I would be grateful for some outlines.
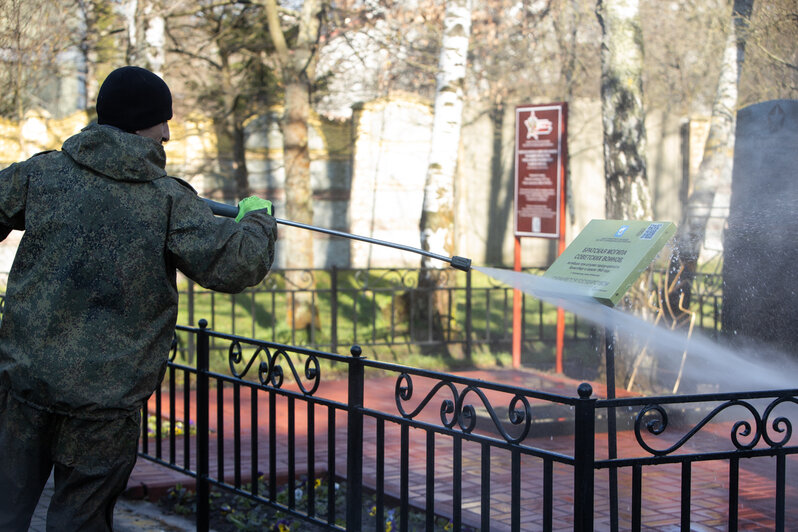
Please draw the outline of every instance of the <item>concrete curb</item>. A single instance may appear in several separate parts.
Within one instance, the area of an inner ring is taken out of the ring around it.
[[[145,500],[120,497],[117,501],[114,512],[114,532],[186,532],[196,530],[196,524],[188,518],[172,514],[168,514],[156,504]],[[29,532],[46,532],[46,514],[53,491],[53,479],[51,475],[44,489],[30,526]]]
[[[177,515],[167,514],[156,504],[142,500],[133,500],[120,498],[117,502],[114,513],[114,531],[119,532],[179,532],[196,530],[196,524],[188,519]]]

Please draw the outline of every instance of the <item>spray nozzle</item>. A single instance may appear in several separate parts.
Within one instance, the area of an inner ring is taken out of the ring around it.
[[[450,262],[451,266],[456,269],[466,272],[470,271],[471,265],[471,259],[466,258],[458,256],[452,256]]]

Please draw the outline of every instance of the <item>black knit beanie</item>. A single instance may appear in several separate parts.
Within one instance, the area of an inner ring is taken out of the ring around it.
[[[132,66],[126,66],[117,69],[110,73],[102,84],[98,95],[96,108],[99,124],[111,125],[128,132],[133,132],[149,128],[172,118],[172,100],[170,91],[166,83],[155,74],[143,68]]]

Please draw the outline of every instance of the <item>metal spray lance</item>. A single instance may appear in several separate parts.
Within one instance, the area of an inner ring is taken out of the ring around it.
[[[471,267],[471,259],[457,256],[448,257],[410,246],[334,230],[301,223],[293,221],[275,218],[276,222],[280,224],[314,231],[326,234],[393,248],[414,253],[449,263],[454,268],[459,270],[468,272]],[[234,218],[238,215],[238,206],[230,205],[210,200],[206,198],[202,198],[209,206],[215,215]]]

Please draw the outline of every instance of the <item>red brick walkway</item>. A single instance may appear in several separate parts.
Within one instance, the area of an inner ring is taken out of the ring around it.
[[[774,529],[775,458],[753,458],[740,460],[739,530],[770,530]],[[694,462],[692,469],[691,525],[698,530],[725,530],[728,517],[728,464],[724,462]],[[681,469],[679,464],[643,468],[643,530],[677,530],[680,523]],[[252,469],[252,404],[257,406],[257,471],[268,474],[269,426],[268,394],[258,393],[254,402],[249,391],[242,388],[240,396],[241,460],[240,481],[249,482]],[[462,517],[465,525],[480,527],[482,446],[475,442],[462,442]],[[491,530],[509,530],[511,516],[510,499],[510,453],[493,447],[490,456]],[[469,371],[461,376],[575,397],[577,381],[530,371]],[[522,456],[521,519],[523,530],[541,530],[543,510],[543,460],[532,456]],[[140,458],[127,487],[129,495],[146,495],[155,500],[174,484],[192,485],[194,479]],[[453,491],[453,441],[449,436],[435,435],[435,513],[451,516]],[[409,442],[409,495],[411,504],[423,509],[426,498],[426,432],[411,428]],[[554,530],[572,530],[573,468],[555,463],[553,469]],[[385,486],[388,496],[399,497],[400,481],[400,430],[394,423],[385,423]],[[367,379],[364,407],[396,416],[395,377]],[[224,476],[231,484],[235,477],[233,430],[235,421],[233,388],[228,385],[224,390],[223,416]],[[298,479],[308,474],[308,444],[307,403],[295,399],[295,474]],[[708,426],[692,439],[684,452],[730,450],[730,424]],[[277,432],[278,480],[282,482],[288,477],[288,399],[277,397]],[[328,408],[315,407],[315,473],[318,478],[328,472]],[[370,487],[376,486],[376,420],[368,415],[364,421],[364,482]],[[608,473],[604,470],[596,472],[595,491],[596,530],[609,530]],[[787,524],[798,526],[798,457],[787,458]],[[630,528],[632,472],[627,468],[619,471],[619,518],[622,531]],[[526,438],[524,445],[572,456],[572,436],[537,435]],[[346,475],[346,413],[336,412],[335,468],[337,477]],[[314,396],[345,404],[347,397],[347,381],[323,382]],[[618,453],[619,457],[645,456],[630,431],[618,431]],[[440,403],[448,398],[443,388],[416,419],[440,426]],[[211,476],[219,476],[216,461],[219,430],[215,401],[211,402]],[[404,409],[412,411],[425,395],[430,385],[419,378],[413,378],[414,392]],[[487,392],[486,396],[495,409],[508,408],[510,397],[506,394]],[[596,458],[607,457],[607,436],[599,434],[596,444]],[[175,459],[183,464],[183,441],[178,438]],[[183,418],[182,392],[176,398],[177,418]],[[593,383],[595,396],[605,396],[603,386]],[[167,440],[161,447],[163,459],[170,460]],[[469,402],[476,407],[482,402],[475,394],[468,395]],[[162,412],[168,413],[167,395],[163,397]],[[150,413],[155,412],[155,399],[151,399]],[[153,439],[148,452],[155,455]]]

